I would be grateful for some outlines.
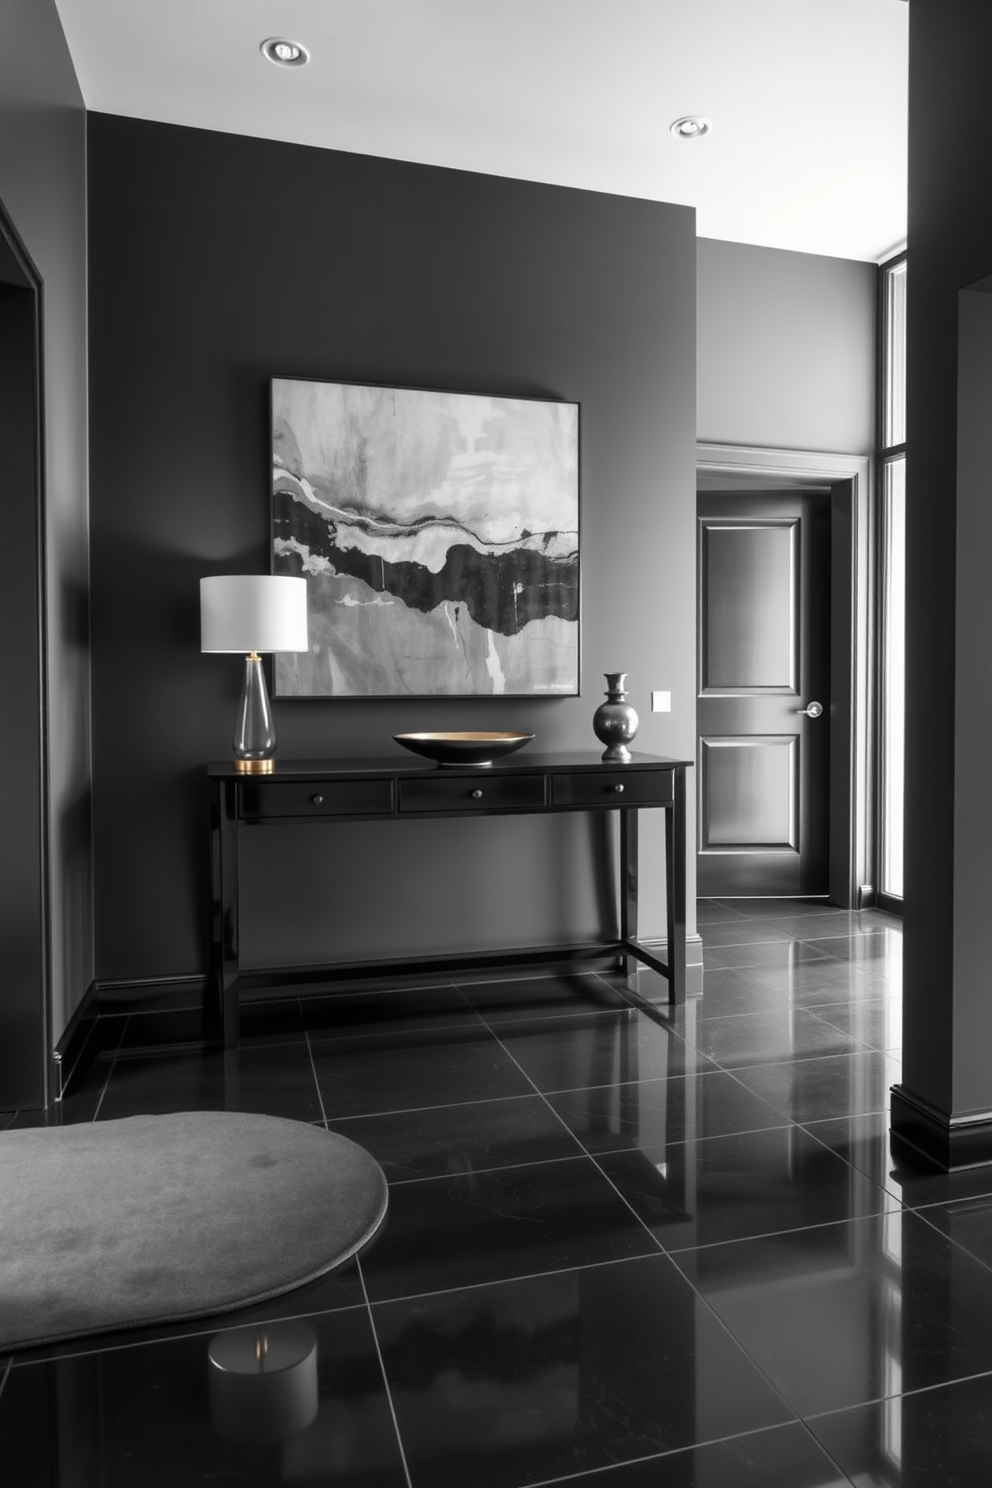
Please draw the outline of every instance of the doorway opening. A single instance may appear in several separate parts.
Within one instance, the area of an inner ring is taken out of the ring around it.
[[[697,448],[699,563],[697,750],[698,883],[701,896],[719,898],[821,896],[842,907],[865,908],[873,897],[869,884],[869,707],[870,461],[861,457],[700,444]]]
[[[0,203],[0,387],[0,464],[5,542],[0,547],[0,626],[13,641],[5,654],[6,725],[0,732],[0,945],[3,954],[4,988],[0,1026],[0,1110],[47,1107],[53,1094],[48,899],[48,742],[45,654],[44,517],[43,513],[41,279],[4,209]]]

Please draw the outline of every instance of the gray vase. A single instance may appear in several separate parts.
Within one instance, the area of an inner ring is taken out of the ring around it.
[[[626,673],[606,673],[607,686],[606,701],[598,706],[593,716],[593,729],[600,741],[608,746],[602,756],[602,760],[608,762],[630,762],[631,754],[627,746],[634,738],[638,730],[639,720],[636,710],[625,701]]]

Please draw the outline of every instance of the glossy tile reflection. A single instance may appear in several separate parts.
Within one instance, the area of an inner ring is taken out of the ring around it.
[[[482,1171],[579,1155],[583,1150],[542,1097],[532,1094],[501,1100],[478,1101],[455,1106],[433,1107],[333,1121],[333,1129],[364,1147],[374,1155],[391,1182]]]
[[[570,975],[555,974],[539,977],[520,977],[510,980],[464,982],[459,984],[462,996],[490,1025],[512,1021],[628,1008],[629,1004],[607,979],[595,973],[587,972]]]
[[[810,1420],[809,1429],[857,1488],[969,1488],[985,1488],[992,1473],[992,1375],[986,1375],[915,1393],[892,1397],[855,1409]]]
[[[864,1047],[856,1038],[813,1014],[784,1004],[775,1009],[729,1017],[707,1017],[704,996],[703,1015],[696,1029],[685,1034],[696,1048],[725,1069],[853,1052]]]
[[[391,1190],[389,1221],[362,1267],[371,1300],[436,1292],[496,1280],[625,1259],[657,1250],[652,1238],[590,1158],[582,1157],[399,1185]]]
[[[239,1110],[310,1122],[322,1120],[323,1113],[312,1075],[310,1055],[305,1041],[265,1046],[247,1045],[226,1055],[214,1050],[118,1056],[100,1106],[98,1119],[107,1120],[126,1116],[196,1110]]]
[[[890,1393],[919,1389],[992,1370],[992,1273],[915,1213],[897,1212],[677,1254],[674,1260],[797,1413],[804,1416],[865,1403]]]
[[[539,1090],[545,1094],[643,1079],[682,1075],[693,1070],[714,1069],[716,1065],[677,1034],[640,1011],[629,1010],[546,1020],[537,1025],[531,1020],[497,1025],[496,1033],[503,1048]]]
[[[581,1488],[704,1488],[793,1488],[849,1488],[851,1481],[831,1460],[803,1426],[794,1423],[716,1442],[699,1445],[589,1475],[581,1480]]]
[[[900,1052],[902,1047],[902,1015],[901,998],[888,998],[883,1000],[854,1002],[820,1006],[810,1009],[813,1016],[848,1034],[859,1044],[874,1050],[894,1054]]]
[[[909,1208],[930,1210],[928,1206],[992,1194],[992,1166],[945,1172],[925,1162],[918,1153],[890,1134],[885,1111],[808,1123],[805,1128],[811,1135],[884,1187]]]
[[[886,1055],[867,1051],[759,1065],[736,1069],[736,1076],[744,1085],[788,1119],[801,1123],[883,1110],[888,1107],[891,1088],[899,1080],[900,1066],[897,1060]]]
[[[931,1206],[921,1211],[923,1217],[933,1226],[988,1267],[992,1267],[992,1196],[985,1195],[966,1198],[960,1198],[945,1204]]]
[[[479,1023],[474,1027],[405,1032],[375,1037],[312,1038],[310,1046],[314,1070],[327,1119],[447,1105],[531,1093],[533,1088],[493,1035]]]
[[[588,1152],[596,1154],[653,1145],[679,1144],[694,1137],[711,1137],[784,1125],[782,1115],[751,1093],[727,1072],[707,1070],[700,1073],[601,1086],[549,1095],[548,1102]]]
[[[223,1319],[210,1331],[149,1346],[116,1348],[11,1369],[0,1397],[0,1445],[4,1488],[62,1488],[68,1481],[86,1488],[99,1484],[141,1484],[145,1488],[171,1488],[190,1482],[235,1482],[257,1488],[285,1482],[331,1482],[354,1487],[407,1488],[402,1459],[367,1309],[358,1308],[306,1321],[317,1339],[318,1415],[304,1431],[259,1445],[219,1431],[210,1413],[208,1348],[211,1338],[227,1326]]]
[[[791,1419],[787,1408],[665,1257],[655,1257],[373,1307],[376,1329],[413,1483],[459,1488],[500,1488],[566,1476],[724,1436]]]
[[[599,1166],[667,1251],[679,1251],[754,1236],[799,1229],[898,1208],[896,1199],[798,1129],[790,1126],[730,1136],[705,1138],[680,1144],[642,1145],[634,1152],[601,1154]]]
[[[415,993],[401,989],[339,992],[331,995],[309,997],[302,1001],[302,1022],[309,1032],[321,1039],[349,1036],[377,1036],[408,1032],[425,1033],[429,1030],[480,1026],[480,1021],[455,986],[419,987]]]
[[[636,1005],[624,978],[605,966],[434,981],[419,975],[307,995],[292,987],[245,1007],[243,1047],[231,1056],[197,1046],[154,1047],[154,1037],[184,1038],[195,1009],[115,1014],[91,1076],[54,1112],[0,1114],[0,1129],[182,1109],[256,1110],[326,1125],[369,1148],[388,1174],[391,1207],[383,1230],[357,1260],[302,1289],[222,1318],[93,1338],[0,1360],[0,1478],[5,1488],[127,1488],[201,1482],[330,1483],[377,1488],[834,1488],[965,1488],[989,1482],[992,1444],[992,1169],[940,1174],[888,1134],[889,1089],[900,1078],[901,938],[898,922],[878,913],[852,914],[820,901],[731,901],[703,903],[704,996],[671,1010],[662,978],[643,971],[636,986],[656,1007]],[[319,1340],[319,1408],[312,1423],[289,1440],[248,1449],[213,1430],[203,1359],[216,1331],[300,1317]]]

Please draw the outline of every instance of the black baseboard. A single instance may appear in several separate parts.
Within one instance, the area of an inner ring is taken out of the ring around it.
[[[899,1084],[892,1088],[891,1107],[891,1129],[893,1134],[948,1172],[992,1164],[992,1111],[955,1116],[944,1113],[923,1098],[912,1094]]]
[[[70,1018],[53,1051],[55,1078],[53,1097],[56,1104],[81,1084],[99,1055],[99,1002],[95,983],[91,983]]]
[[[495,977],[532,970],[538,976],[557,970],[615,971],[617,958],[595,942],[581,947],[543,947],[509,952],[389,961],[362,966],[312,966],[287,969],[259,968],[242,973],[241,1016],[250,1020],[252,1007],[264,1003],[267,1026],[274,1029],[273,1008],[281,999],[290,1002],[301,996],[330,995],[399,986],[409,978],[412,985],[423,985],[431,976],[486,975]],[[209,1041],[208,999],[211,980],[205,973],[171,977],[97,981],[86,997],[85,1034],[82,1007],[78,1010],[79,1028],[72,1034],[72,1086],[78,1085],[100,1054],[112,1049],[119,1058],[130,1058],[150,1049],[193,1047]],[[696,996],[703,990],[702,941],[697,934],[687,938],[687,995]],[[657,1002],[667,1002],[667,984],[658,976]],[[665,940],[644,943],[665,959]],[[69,1052],[61,1057],[68,1069]],[[63,1081],[63,1095],[69,1082]]]
[[[170,1011],[193,1008],[202,1008],[210,979],[204,973],[171,977],[145,978],[133,980],[99,980],[95,985],[101,1015],[111,1014],[144,1013],[163,1010]]]

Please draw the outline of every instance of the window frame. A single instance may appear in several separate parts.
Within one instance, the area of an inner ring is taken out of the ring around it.
[[[907,439],[887,444],[890,401],[890,307],[889,282],[891,274],[905,265],[907,293],[908,289],[908,254],[905,248],[878,266],[877,426],[878,430],[875,529],[875,581],[873,669],[875,698],[873,767],[874,781],[874,809],[873,876],[876,887],[874,898],[876,906],[898,915],[902,915],[903,897],[883,886],[886,788],[886,741],[883,701],[886,677],[887,653],[886,618],[888,551],[888,467],[901,460],[907,469]],[[905,436],[905,408],[902,419]]]

